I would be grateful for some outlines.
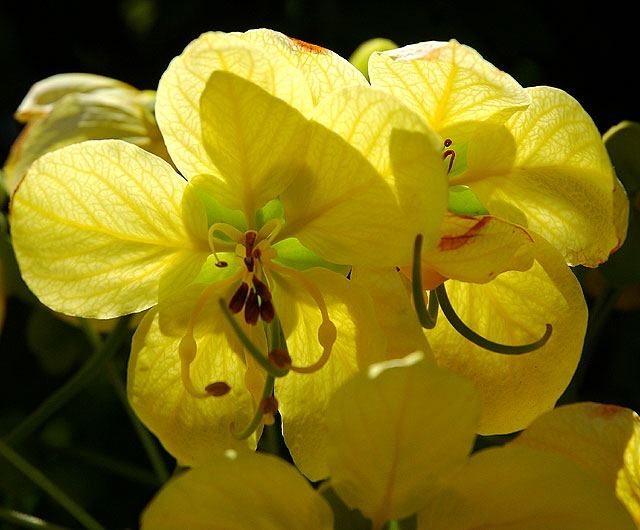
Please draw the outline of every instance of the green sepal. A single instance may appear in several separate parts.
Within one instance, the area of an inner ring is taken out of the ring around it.
[[[489,211],[483,206],[468,186],[464,185],[456,185],[449,188],[448,210],[456,214],[461,215],[472,216],[489,215]]]
[[[275,198],[268,202],[261,208],[256,211],[256,224],[258,231],[269,221],[273,219],[280,219],[284,223],[284,210],[281,202],[279,198]]]
[[[234,263],[235,253],[223,252],[218,254],[218,261],[212,254],[208,256],[199,273],[194,279],[192,283],[200,283],[209,284],[228,278],[238,270],[238,266]],[[227,266],[220,266],[220,262],[225,262]]]
[[[228,224],[236,228],[242,232],[246,232],[247,228],[247,222],[243,213],[239,210],[233,210],[226,207],[219,203],[215,198],[196,186],[192,185],[193,189],[204,205],[207,217],[208,227],[215,223],[223,223]]]
[[[306,270],[315,267],[320,267],[325,268],[346,276],[350,268],[348,265],[334,264],[323,259],[304,246],[297,238],[288,238],[273,245],[273,247],[278,253],[277,257],[274,261],[284,266],[300,271]]]
[[[640,203],[638,199],[640,195],[640,123],[625,121],[609,129],[604,136],[604,142],[618,177],[622,183],[627,193],[631,203],[627,235],[625,242],[617,251],[612,254],[606,262],[600,265],[598,269],[613,285],[621,287],[640,283],[640,214],[638,210]]]

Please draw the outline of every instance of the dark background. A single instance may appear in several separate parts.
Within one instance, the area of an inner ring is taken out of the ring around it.
[[[0,167],[21,127],[12,115],[32,83],[59,72],[88,72],[114,77],[142,89],[154,89],[168,62],[201,33],[209,30],[240,31],[265,26],[349,56],[360,43],[372,37],[388,37],[400,45],[429,40],[446,40],[453,38],[478,50],[484,57],[526,86],[549,85],[562,88],[581,102],[602,134],[622,120],[640,121],[636,74],[638,66],[637,15],[612,2],[587,7],[585,3],[495,2],[413,1],[397,0],[358,2],[295,0],[256,3],[235,1],[187,0],[50,1],[0,0]],[[94,382],[16,450],[40,468],[108,528],[136,528],[138,513],[157,489],[146,458],[126,416],[105,379]],[[0,438],[76,372],[91,348],[76,328],[60,329],[60,322],[23,299],[11,299],[0,342]],[[639,375],[640,371],[640,310],[606,312],[597,334],[588,338],[586,356],[565,400],[593,400],[640,409]],[[23,510],[73,528],[79,527],[69,516],[0,458],[0,506]],[[114,362],[123,374],[128,351],[124,347]],[[588,294],[591,307],[598,302]],[[0,530],[13,527],[0,523]],[[128,465],[118,471],[120,462]]]

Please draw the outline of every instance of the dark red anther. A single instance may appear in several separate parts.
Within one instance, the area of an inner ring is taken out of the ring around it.
[[[259,407],[263,415],[268,415],[266,414],[275,415],[278,411],[278,402],[276,398],[272,396],[262,398]]]
[[[275,317],[275,309],[271,300],[262,300],[260,304],[260,316],[263,321],[268,324],[268,323],[272,322]]]
[[[252,281],[255,288],[256,292],[260,297],[262,301],[266,301],[271,300],[272,297],[268,287],[265,283],[260,280],[254,275]]]
[[[254,245],[257,238],[257,232],[253,231],[249,231],[245,233],[245,246],[247,250],[247,255],[251,255],[252,250]]]
[[[228,266],[228,263],[224,261],[217,261],[215,264],[215,266],[220,268],[224,268]]]
[[[248,272],[253,272],[254,270],[254,258],[250,256],[244,258],[244,262]]]
[[[450,173],[455,159],[455,151],[452,149],[447,149],[443,154],[443,159],[444,161],[447,157],[451,157],[449,161],[448,172],[449,173]],[[452,140],[448,138],[444,140],[444,147],[446,148],[451,146],[452,144]]]
[[[216,397],[220,397],[225,395],[230,392],[231,388],[226,382],[220,381],[222,382],[217,382],[209,384],[205,387],[205,391],[212,396]]]
[[[244,314],[245,322],[250,325],[255,325],[258,321],[260,314],[260,310],[258,297],[254,289],[251,289],[246,300]]]
[[[448,147],[452,145],[452,140],[450,139],[445,139],[444,142],[444,147]]]
[[[278,368],[288,368],[291,366],[292,362],[291,358],[287,350],[283,348],[275,348],[268,353],[268,358],[271,363]]]
[[[235,314],[240,312],[245,305],[245,301],[247,300],[247,295],[249,291],[249,286],[246,282],[242,282],[232,297],[229,303],[229,308],[231,312]]]

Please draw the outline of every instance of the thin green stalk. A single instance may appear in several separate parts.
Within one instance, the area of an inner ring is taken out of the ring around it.
[[[107,530],[102,526],[95,519],[42,473],[23,458],[4,442],[0,440],[0,455],[4,458],[33,482],[57,502],[62,507],[88,530]]]
[[[100,373],[106,360],[112,357],[129,334],[128,324],[129,320],[126,316],[118,320],[116,325],[104,343],[62,387],[48,397],[44,402],[4,438],[4,442],[9,445],[17,445],[31,434],[58,410],[79,392],[88,386],[91,381]]]
[[[0,507],[0,519],[22,528],[26,528],[36,530],[71,530],[67,527],[63,527],[43,520],[28,514]]]

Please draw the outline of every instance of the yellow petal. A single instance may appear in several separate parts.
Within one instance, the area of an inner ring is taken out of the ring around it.
[[[114,89],[136,91],[135,88],[123,82],[111,78],[93,74],[81,73],[65,73],[54,75],[37,82],[31,87],[15,113],[15,117],[18,121],[25,122],[49,113],[58,101],[69,94],[82,93],[90,93],[106,89]]]
[[[378,323],[386,336],[386,359],[401,358],[415,351],[421,351],[431,358],[431,350],[409,296],[410,292],[407,278],[395,268],[377,269],[353,267],[350,277],[351,282],[360,286],[372,297]]]
[[[211,76],[202,94],[201,103],[202,130],[204,146],[211,160],[217,169],[219,178],[211,178],[200,181],[203,190],[228,208],[241,210],[249,222],[253,220],[256,210],[279,195],[297,175],[297,171],[306,150],[308,121],[296,110],[280,99],[273,96],[257,85],[229,72],[216,71]]]
[[[328,474],[327,459],[326,412],[330,398],[338,387],[365,366],[384,359],[384,338],[377,324],[371,302],[358,286],[351,284],[346,278],[325,269],[316,268],[305,271],[298,276],[273,275],[276,285],[273,301],[284,331],[288,349],[295,366],[311,366],[321,358],[322,349],[318,341],[322,320],[318,306],[311,296],[301,277],[314,284],[323,296],[329,317],[337,329],[336,339],[326,364],[313,373],[291,373],[276,380],[275,396],[278,400],[283,423],[283,433],[286,444],[298,468],[313,481],[326,478]]]
[[[310,112],[313,107],[311,91],[303,74],[281,55],[268,52],[234,34],[211,32],[203,35],[188,45],[182,54],[172,61],[160,81],[157,94],[156,115],[168,149],[174,162],[187,179],[203,173],[218,175],[215,165],[210,161],[203,144],[200,99],[206,85],[214,71],[225,71],[236,75],[257,85],[273,96],[279,98],[304,113]]]
[[[589,116],[575,100],[562,91],[548,87],[527,88],[533,104],[526,110],[513,116],[505,125],[515,140],[516,151],[511,167],[488,166],[473,162],[469,153],[469,170],[455,182],[468,184],[491,214],[519,224],[539,233],[560,250],[569,264],[594,267],[606,260],[611,252],[619,247],[626,233],[626,222],[620,221],[625,209],[625,202],[600,134]],[[483,152],[483,159],[495,158],[493,149],[499,149],[502,142],[488,139],[475,149]]]
[[[368,84],[362,73],[348,61],[334,52],[323,47],[301,41],[295,38],[289,37],[279,32],[267,29],[256,29],[241,33],[233,33],[238,37],[264,50],[270,55],[280,55],[290,62],[292,66],[302,72],[308,84],[312,94],[314,104],[318,103],[323,97],[333,91],[346,86],[364,86]]]
[[[440,364],[472,380],[480,392],[482,404],[482,421],[478,433],[483,434],[507,433],[522,429],[542,413],[551,409],[570,381],[580,358],[587,319],[587,310],[579,283],[559,253],[539,236],[529,233],[534,238],[536,263],[527,272],[507,271],[487,284],[471,284],[449,280],[445,285],[453,307],[464,323],[485,338],[502,344],[515,345],[530,344],[544,335],[546,323],[553,326],[551,337],[543,347],[530,353],[515,355],[507,355],[491,352],[473,344],[457,332],[441,313],[435,329],[426,332],[435,357]]]
[[[613,490],[624,504],[640,528],[640,419],[634,411],[619,406],[588,402],[571,404],[559,407],[538,418],[512,442],[547,451],[552,451],[565,455],[592,473]]]
[[[356,508],[373,521],[373,528],[381,528],[382,524],[391,519],[402,519],[414,513],[422,506],[426,494],[435,487],[439,475],[464,461],[472,448],[479,415],[478,397],[470,382],[438,367],[416,352],[400,360],[388,361],[372,366],[365,372],[359,374],[337,391],[331,402],[328,414],[330,445],[331,484],[343,501],[351,508]]]
[[[14,247],[22,275],[30,289],[47,305],[56,311],[83,317],[109,318],[145,309],[156,303],[158,296],[158,283],[163,273],[171,268],[176,261],[202,261],[204,243],[188,236],[181,218],[180,201],[186,183],[166,162],[131,144],[116,140],[103,140],[72,145],[43,156],[32,167],[13,196],[11,206],[11,228]]]
[[[482,451],[472,456],[468,463],[442,479],[439,491],[428,497],[426,507],[418,513],[418,529],[476,530],[482,528],[508,530],[632,530],[636,528],[624,507],[606,486],[570,460],[559,455],[521,446],[511,445]]]
[[[214,530],[329,530],[333,528],[333,515],[328,504],[290,464],[274,456],[265,454],[236,454],[230,451],[223,455],[214,457],[207,463],[173,478],[154,498],[144,511],[141,518],[141,530],[199,530],[203,529]]]
[[[525,271],[533,264],[534,243],[528,233],[520,227],[490,216],[472,217],[454,214],[450,212],[445,216],[441,229],[441,238],[438,247],[422,255],[423,268],[430,272],[435,271],[444,278],[451,278],[462,282],[485,283],[493,279],[502,272],[509,270]],[[437,287],[423,284],[425,290]]]
[[[202,294],[202,286],[191,286],[179,296],[170,297],[158,308],[154,308],[146,315],[134,335],[128,371],[127,391],[130,403],[141,420],[158,438],[167,451],[175,457],[182,466],[197,466],[226,449],[256,449],[256,434],[246,440],[236,440],[232,435],[232,428],[239,432],[249,423],[255,407],[253,398],[245,383],[246,368],[242,348],[237,339],[225,326],[226,321],[218,305],[217,297],[212,292],[212,298],[201,311],[194,333],[198,353],[190,368],[190,377],[197,390],[203,391],[207,385],[222,381],[232,388],[225,396],[201,398],[195,397],[186,390],[182,378],[179,345],[199,294]]]
[[[420,119],[393,98],[381,92],[359,87],[343,89],[325,98],[317,107],[316,124],[311,130],[305,170],[281,196],[286,222],[280,237],[294,236],[327,261],[377,267],[392,266],[410,262],[415,236],[422,232],[426,247],[434,246],[438,240],[438,230],[447,202],[446,178],[439,141]]]
[[[456,136],[458,140],[468,138],[481,121],[502,123],[516,111],[524,109],[529,103],[529,99],[523,88],[509,75],[501,71],[482,58],[475,50],[452,40],[448,42],[432,41],[409,45],[395,50],[373,54],[370,59],[369,70],[372,85],[388,91],[407,104],[427,121],[432,128],[443,137]]]

